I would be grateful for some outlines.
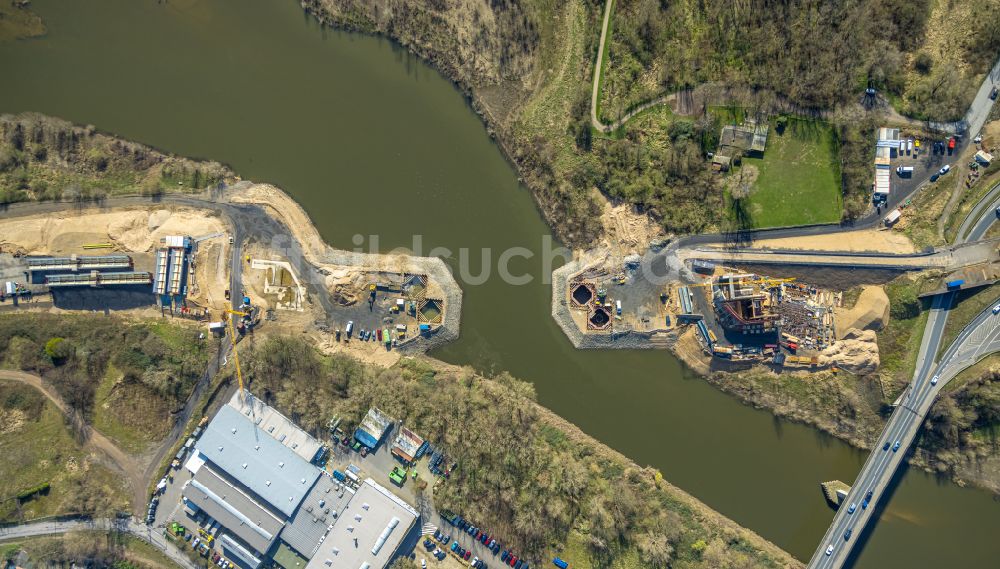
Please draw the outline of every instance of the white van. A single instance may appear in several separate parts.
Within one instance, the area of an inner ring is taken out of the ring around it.
[[[910,166],[899,166],[896,170],[897,174],[901,177],[911,177],[914,171],[914,167]]]
[[[348,337],[350,337],[352,333],[354,325],[353,321],[349,321],[347,324],[346,329],[346,333]]]

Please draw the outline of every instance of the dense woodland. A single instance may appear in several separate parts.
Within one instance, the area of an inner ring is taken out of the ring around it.
[[[956,390],[944,392],[934,404],[925,423],[925,428],[920,431],[920,446],[933,453],[936,467],[940,470],[945,471],[965,463],[971,457],[982,457],[996,454],[1000,444],[1000,371],[990,370]]]
[[[907,75],[915,65],[908,60],[922,47],[932,6],[931,0],[851,0],[843,2],[812,0],[671,1],[649,0],[619,0],[616,4],[611,66],[622,65],[619,90],[627,90],[629,84],[651,73],[656,80],[647,87],[670,92],[711,82],[769,90],[804,108],[829,109],[858,98],[869,85],[904,101],[903,112],[945,120],[959,119],[970,101],[969,83],[955,71],[956,65],[935,65],[930,54],[922,53],[923,65],[917,65],[928,77],[907,92]],[[998,53],[973,40],[968,49],[969,59],[990,66]]]
[[[627,551],[638,550],[645,564],[661,567],[682,559],[691,567],[774,567],[781,561],[758,549],[760,539],[715,515],[708,515],[664,485],[655,470],[637,468],[610,452],[573,439],[544,418],[534,401],[533,388],[504,374],[489,380],[468,371],[436,371],[420,360],[405,360],[391,369],[370,368],[344,356],[324,357],[300,339],[270,338],[246,357],[245,376],[251,383],[251,389],[317,435],[325,438],[326,422],[337,413],[351,426],[358,424],[370,406],[375,406],[445,449],[458,466],[449,480],[434,492],[435,506],[451,508],[505,536],[520,549],[539,556],[553,545],[565,543],[570,531],[581,533],[602,566]]]

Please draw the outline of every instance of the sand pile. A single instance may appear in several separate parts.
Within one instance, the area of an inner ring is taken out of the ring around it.
[[[847,331],[844,338],[836,342],[818,354],[819,366],[836,366],[852,373],[863,375],[875,372],[880,362],[876,334],[874,330],[864,330],[852,329]]]
[[[854,306],[849,309],[838,308],[835,312],[835,330],[837,338],[843,338],[851,329],[864,330],[879,330],[883,328],[888,320],[889,312],[889,300],[883,288],[879,286],[865,286]]]
[[[129,212],[109,220],[107,231],[109,237],[127,250],[140,252],[150,250],[154,245],[151,232],[152,221],[150,215],[145,212]]]

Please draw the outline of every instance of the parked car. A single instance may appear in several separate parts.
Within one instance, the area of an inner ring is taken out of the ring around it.
[[[455,541],[455,542],[451,544],[451,551],[453,552],[457,552],[459,545],[457,541]]]
[[[937,172],[941,175],[944,175],[950,171],[950,165],[946,164]]]
[[[466,550],[463,556],[463,559],[467,561],[470,559],[471,555],[471,551]]]
[[[940,175],[936,173],[930,176],[930,182],[936,182],[940,177]]]
[[[509,555],[507,551],[505,549],[500,556],[502,562],[506,563],[507,560]]]

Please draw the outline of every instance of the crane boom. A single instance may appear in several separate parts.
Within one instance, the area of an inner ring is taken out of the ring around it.
[[[245,399],[244,384],[238,357],[237,344],[235,333],[235,329],[232,323],[232,318],[226,318],[232,346],[234,363],[235,365],[237,374],[241,400]],[[247,316],[249,315],[247,313],[238,311],[231,309],[226,309],[225,312],[232,315]]]

